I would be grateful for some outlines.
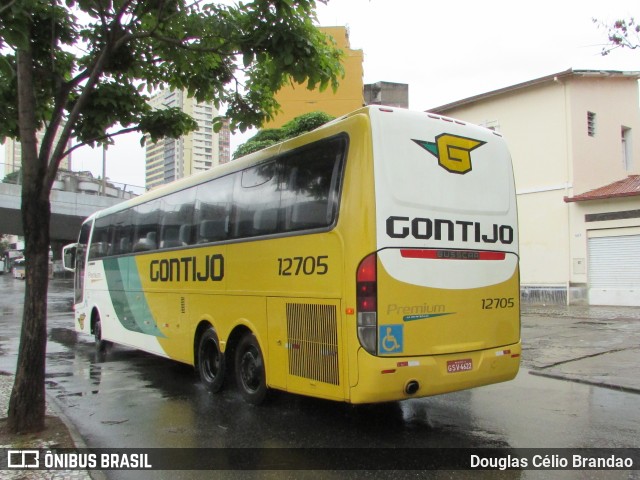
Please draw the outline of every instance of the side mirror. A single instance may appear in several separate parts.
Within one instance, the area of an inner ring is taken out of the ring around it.
[[[62,258],[63,266],[64,270],[73,272],[75,271],[76,261],[77,243],[67,245],[62,248]]]

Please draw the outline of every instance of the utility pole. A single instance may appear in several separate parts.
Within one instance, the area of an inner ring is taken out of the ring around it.
[[[101,192],[102,196],[106,196],[106,155],[107,145],[103,143],[102,167],[102,179]]]

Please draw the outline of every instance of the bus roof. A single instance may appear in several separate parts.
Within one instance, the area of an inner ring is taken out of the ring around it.
[[[263,162],[283,152],[295,147],[299,143],[299,139],[312,134],[334,126],[351,117],[362,114],[373,116],[382,113],[393,113],[404,116],[422,117],[426,116],[437,119],[455,122],[463,125],[466,123],[446,117],[426,112],[413,111],[402,108],[379,105],[370,105],[361,108],[337,118],[321,126],[314,130],[257,151],[225,164],[217,166],[209,170],[192,175],[158,187],[139,196],[99,211],[92,215],[87,219],[97,218],[130,208],[167,195],[171,193],[179,191],[205,183],[213,179],[225,176]]]

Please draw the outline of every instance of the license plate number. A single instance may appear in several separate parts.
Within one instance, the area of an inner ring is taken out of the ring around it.
[[[455,360],[447,361],[447,373],[454,373],[467,371],[471,371],[473,368],[472,359],[461,359]]]

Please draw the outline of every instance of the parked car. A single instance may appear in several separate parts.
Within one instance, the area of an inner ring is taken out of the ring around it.
[[[25,260],[26,259],[22,258],[14,261],[12,271],[14,279],[15,278],[24,280],[25,278]]]

